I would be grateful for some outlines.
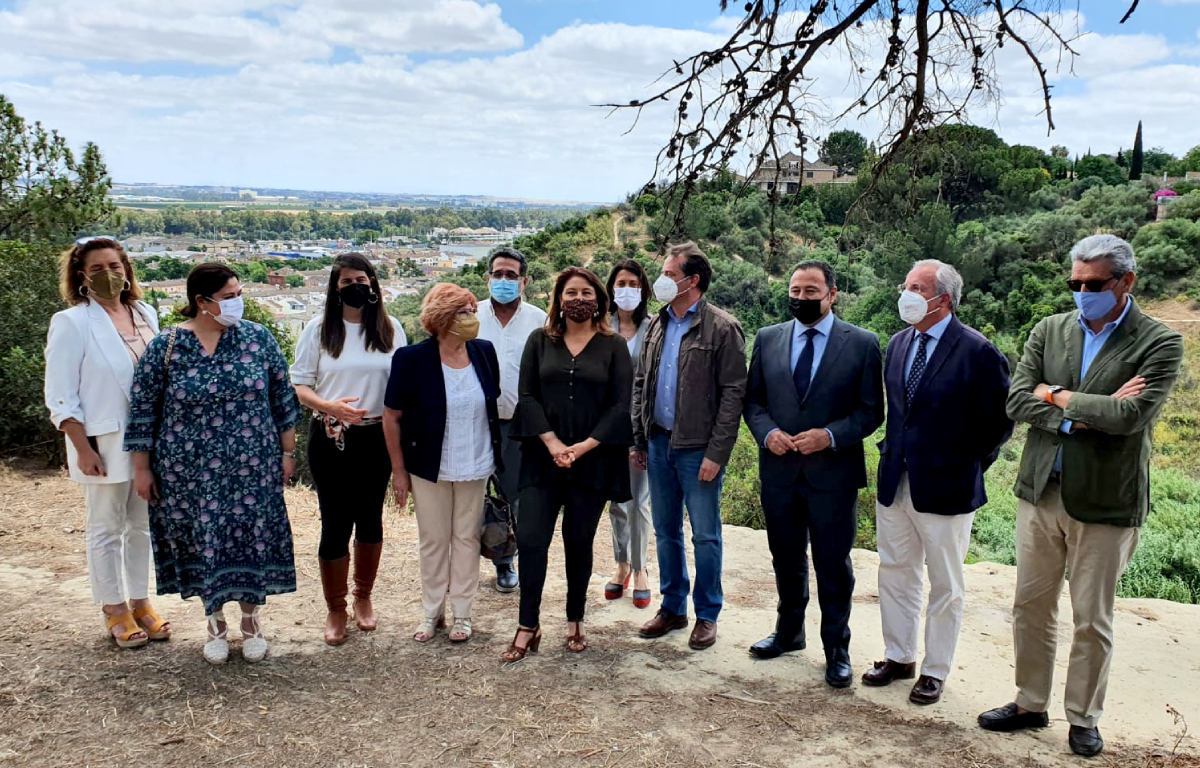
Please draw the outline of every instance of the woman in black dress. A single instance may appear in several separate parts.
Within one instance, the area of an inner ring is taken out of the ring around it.
[[[567,579],[567,650],[578,653],[588,648],[582,625],[592,564],[593,541],[603,509],[609,500],[621,502],[631,499],[627,452],[632,440],[628,393],[632,385],[632,364],[625,341],[611,332],[609,299],[600,280],[589,270],[571,267],[557,278],[545,328],[529,337],[522,361],[519,400],[514,435],[523,441],[520,480],[521,517],[517,532],[521,566],[520,624],[512,643],[503,656],[504,661],[518,661],[537,649],[541,638],[539,613],[547,565],[547,557],[560,509]]]

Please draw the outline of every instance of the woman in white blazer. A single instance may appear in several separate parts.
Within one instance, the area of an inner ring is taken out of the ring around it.
[[[119,647],[130,648],[170,637],[170,625],[156,613],[148,598],[151,547],[147,503],[134,492],[131,455],[123,450],[135,364],[159,330],[156,310],[143,302],[128,255],[114,238],[83,238],[61,258],[61,291],[70,308],[56,313],[51,320],[46,351],[45,399],[53,424],[65,434],[70,477],[83,486],[87,511],[86,536],[89,577],[95,602],[102,605],[108,634]]]

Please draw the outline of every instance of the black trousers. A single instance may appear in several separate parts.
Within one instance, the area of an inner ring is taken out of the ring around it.
[[[521,515],[516,532],[521,561],[520,624],[527,627],[539,627],[540,608],[547,569],[548,552],[561,509],[567,585],[566,615],[568,621],[582,621],[584,617],[588,585],[593,567],[593,542],[607,499],[597,491],[573,485],[565,478],[543,486],[526,488],[521,494]]]
[[[384,438],[382,424],[351,426],[344,434],[344,450],[339,451],[334,441],[326,435],[323,424],[315,419],[309,434],[308,457],[317,492],[322,525],[318,555],[323,560],[336,560],[348,555],[351,536],[363,544],[379,543],[383,540],[382,513],[391,473],[391,465]]]
[[[770,485],[763,481],[761,496],[779,595],[777,633],[783,638],[803,637],[805,611],[809,601],[807,545],[811,541],[821,615],[821,639],[826,650],[849,647],[850,638],[849,619],[855,579],[850,554],[857,532],[856,506],[857,488],[832,492],[817,491],[801,477],[791,486]]]

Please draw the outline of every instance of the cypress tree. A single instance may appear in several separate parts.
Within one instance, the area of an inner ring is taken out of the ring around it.
[[[1142,122],[1139,120],[1130,165],[1130,181],[1141,181],[1144,160],[1143,153]]]

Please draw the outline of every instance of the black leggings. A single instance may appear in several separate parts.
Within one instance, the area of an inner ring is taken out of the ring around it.
[[[351,426],[344,434],[344,451],[338,451],[335,442],[327,436],[322,423],[314,419],[308,442],[308,458],[317,491],[322,525],[318,555],[322,560],[337,560],[349,555],[349,542],[353,532],[357,541],[366,544],[380,543],[383,539],[382,514],[391,472],[391,466],[381,424]]]
[[[517,528],[518,550],[520,554],[520,625],[527,627],[539,626],[541,601],[547,569],[548,550],[553,537],[559,511],[563,510],[562,535],[564,547],[567,584],[566,616],[568,621],[582,621],[584,617],[588,585],[592,571],[594,538],[607,499],[599,492],[573,484],[564,478],[543,486],[526,488],[521,492],[520,519]]]

